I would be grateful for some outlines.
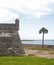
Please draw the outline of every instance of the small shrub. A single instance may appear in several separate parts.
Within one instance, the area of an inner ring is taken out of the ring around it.
[[[28,54],[28,56],[36,56],[33,54]]]
[[[54,56],[54,51],[50,51],[49,54],[53,54]]]

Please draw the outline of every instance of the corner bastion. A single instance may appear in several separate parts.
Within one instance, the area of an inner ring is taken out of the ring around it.
[[[15,24],[7,24],[3,23],[5,24],[1,23],[3,24],[0,23],[0,55],[19,55],[24,54],[24,49],[23,49],[21,41],[19,35],[18,30],[19,32],[19,19],[16,19],[15,22]]]

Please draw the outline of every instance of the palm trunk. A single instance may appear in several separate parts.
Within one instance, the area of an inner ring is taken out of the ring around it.
[[[42,48],[44,48],[44,33],[43,31],[42,42]]]

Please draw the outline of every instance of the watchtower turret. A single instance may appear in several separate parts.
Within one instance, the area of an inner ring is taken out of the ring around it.
[[[17,30],[19,30],[19,19],[16,19],[15,22]]]

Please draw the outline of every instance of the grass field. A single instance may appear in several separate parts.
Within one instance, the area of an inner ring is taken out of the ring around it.
[[[4,57],[0,57],[0,65],[54,65],[54,59],[40,58],[42,57],[29,56],[20,57],[16,56],[17,57],[10,57],[12,56],[8,57],[6,57],[2,56]]]

